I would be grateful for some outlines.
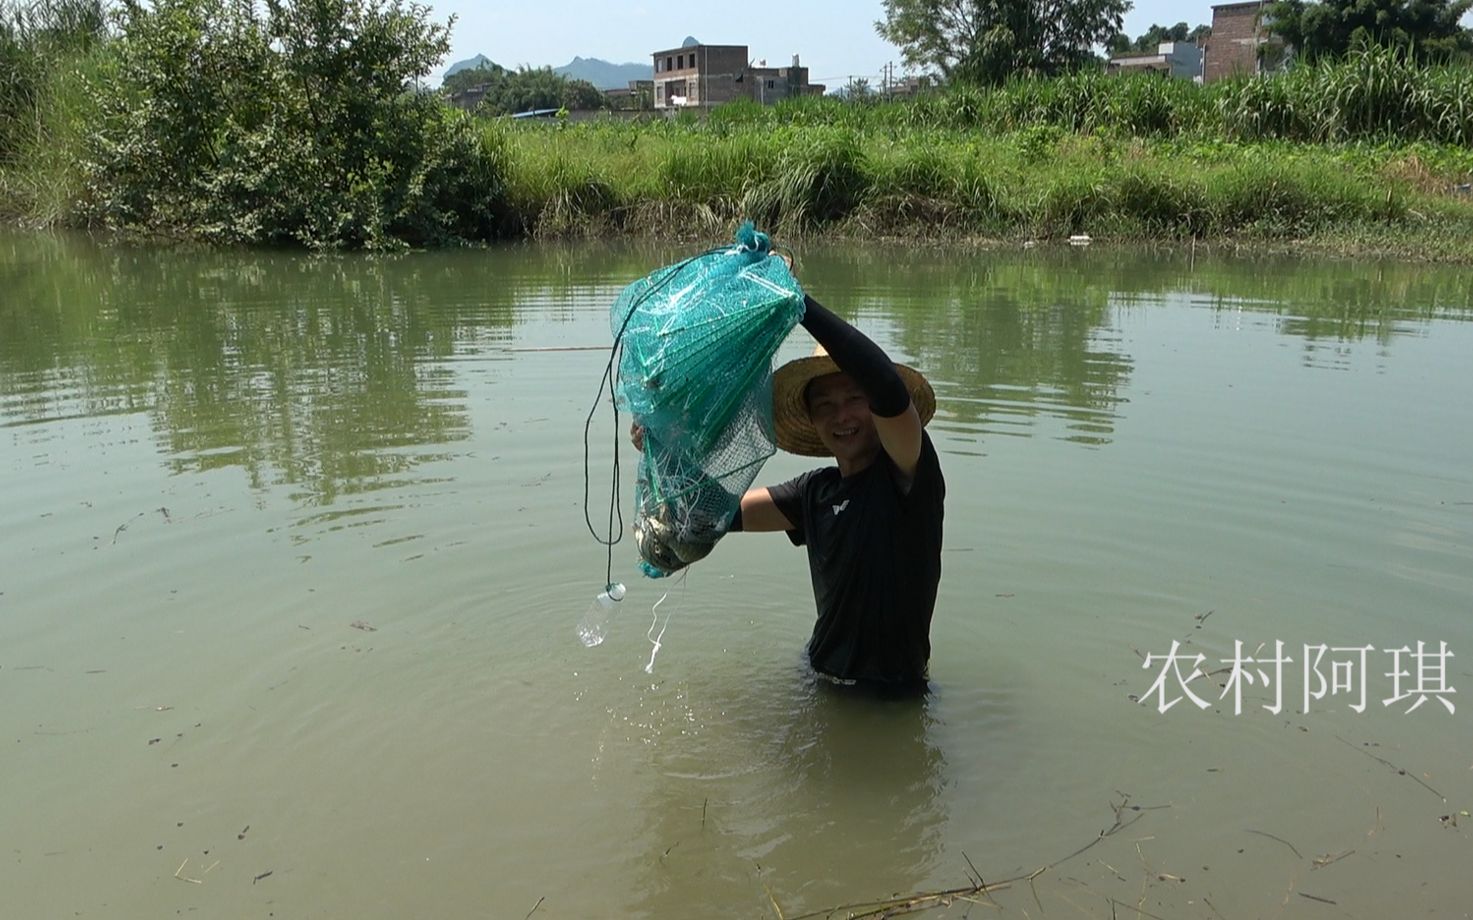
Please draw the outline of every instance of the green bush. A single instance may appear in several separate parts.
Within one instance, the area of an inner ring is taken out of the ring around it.
[[[486,238],[502,217],[504,187],[500,156],[461,114],[448,112],[436,96],[412,87],[448,50],[448,29],[429,21],[426,9],[392,0],[324,0],[271,2],[264,12],[227,0],[157,0],[149,7],[126,5],[118,13],[115,67],[93,86],[102,110],[87,149],[88,217],[109,228],[196,235],[221,242],[292,243],[311,247],[384,248]]]

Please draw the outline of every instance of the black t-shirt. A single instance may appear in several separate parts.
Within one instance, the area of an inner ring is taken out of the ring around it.
[[[870,466],[849,478],[841,477],[836,466],[815,470],[768,490],[775,504],[795,526],[787,533],[795,545],[807,546],[818,617],[806,652],[816,670],[841,679],[903,683],[924,682],[930,650],[929,631],[939,580],[945,486],[935,448],[928,435],[923,433],[922,450],[909,492],[901,490],[902,477],[887,453],[882,452]]]

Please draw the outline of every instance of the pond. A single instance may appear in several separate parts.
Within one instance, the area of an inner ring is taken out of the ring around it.
[[[624,284],[691,251],[674,245],[543,245],[380,258],[131,248],[67,237],[0,235],[0,823],[7,831],[0,880],[10,915],[148,918],[170,915],[385,917],[796,916],[847,904],[1014,879],[990,897],[1014,915],[1205,917],[1448,914],[1464,911],[1473,832],[1473,622],[1473,273],[1466,269],[1117,249],[1002,251],[800,246],[800,276],[808,290],[932,379],[939,403],[931,428],[948,485],[943,573],[932,633],[932,693],[922,702],[868,700],[815,682],[800,655],[814,618],[806,558],[779,534],[733,534],[682,580],[640,577],[632,539],[614,547],[614,568],[629,589],[603,645],[585,649],[574,627],[604,580],[606,556],[584,521],[607,515],[616,430],[606,401],[594,411],[585,469],[585,427],[608,355],[608,306]],[[790,479],[814,462],[779,453],[758,482]],[[622,503],[632,508],[633,451],[623,443]],[[813,343],[799,329],[778,359],[807,354]],[[942,916],[993,911],[959,899]]]

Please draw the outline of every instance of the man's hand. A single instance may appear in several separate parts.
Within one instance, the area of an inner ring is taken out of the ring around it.
[[[630,432],[630,438],[633,445],[636,450],[642,452],[643,448],[644,434],[644,428],[637,422],[632,422]]]

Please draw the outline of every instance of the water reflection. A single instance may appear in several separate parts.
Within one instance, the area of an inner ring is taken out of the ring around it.
[[[466,392],[449,360],[465,345],[505,341],[515,318],[510,300],[473,297],[465,274],[443,259],[388,261],[306,258],[279,254],[183,253],[51,243],[26,249],[14,243],[1,282],[20,297],[2,312],[4,416],[9,424],[137,412],[148,414],[169,470],[175,473],[239,467],[256,490],[285,484],[303,504],[328,504],[339,494],[379,487],[426,461],[444,456],[443,446],[467,437]]]
[[[936,387],[941,413],[937,426],[964,436],[979,434],[1029,435],[1041,418],[1058,419],[1063,425],[1065,438],[1087,444],[1106,443],[1132,361],[1109,342],[1109,279],[1048,260],[994,252],[965,255],[928,252],[875,264],[861,264],[848,254],[835,254],[830,261],[813,258],[803,277],[859,317],[862,326],[876,314],[894,323],[897,349],[924,369]]]
[[[946,782],[946,761],[930,735],[933,724],[928,698],[878,699],[818,680],[810,706],[794,726],[794,744],[783,774],[795,793],[786,805],[787,825],[767,853],[768,885],[805,905],[819,905],[914,890],[922,885],[940,856],[946,817],[941,799]],[[849,878],[866,878],[870,887],[860,892],[829,877],[812,878],[811,866],[842,863]]]
[[[395,483],[468,438],[475,378],[466,361],[513,361],[506,347],[524,326],[540,346],[606,342],[604,309],[622,284],[685,251],[679,247],[578,245],[528,246],[383,259],[105,247],[69,237],[0,236],[0,424],[13,428],[59,420],[145,412],[173,473],[239,468],[257,491],[285,486],[294,501],[311,506]],[[1092,447],[1114,439],[1136,361],[1119,329],[1119,311],[1174,300],[1229,316],[1263,317],[1282,335],[1302,342],[1311,366],[1346,367],[1345,344],[1369,338],[1388,348],[1396,338],[1422,335],[1431,319],[1467,319],[1473,307],[1473,273],[1398,264],[1316,263],[1279,258],[1225,260],[1154,251],[909,252],[815,248],[799,261],[804,283],[925,370],[936,385],[941,412],[935,425],[948,433],[952,451],[991,435],[1051,435]]]
[[[753,913],[770,913],[775,902],[787,914],[923,888],[941,857],[945,832],[946,761],[935,741],[931,702],[921,697],[881,700],[824,682],[802,674],[781,700],[749,698],[736,726],[726,726],[701,750],[662,745],[653,751],[654,791],[636,812],[647,820],[638,837],[646,848],[638,901],[630,911],[651,917],[729,914],[748,904]],[[786,712],[760,710],[787,707]]]

